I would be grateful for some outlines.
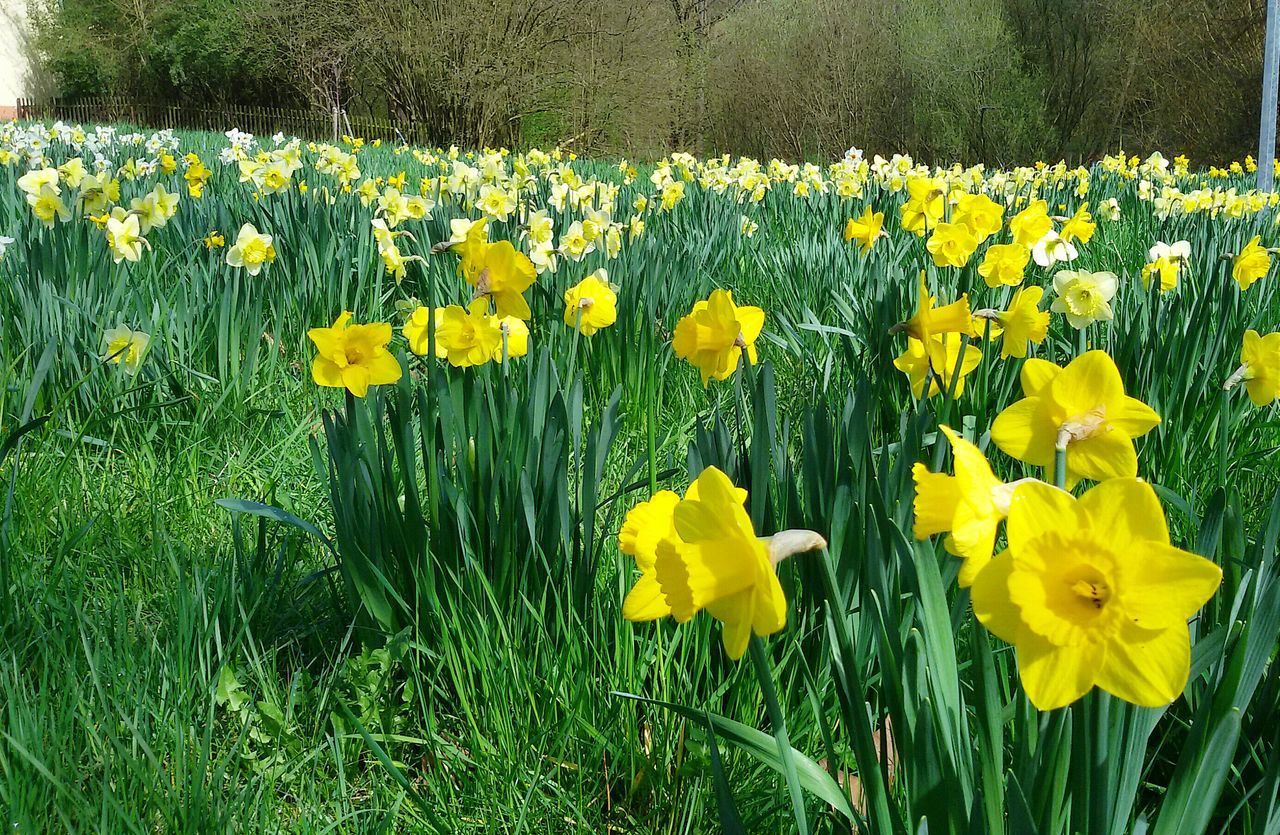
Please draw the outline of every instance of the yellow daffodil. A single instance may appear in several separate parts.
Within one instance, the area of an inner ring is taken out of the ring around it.
[[[903,229],[918,236],[924,236],[928,230],[937,224],[944,215],[947,193],[945,183],[940,179],[924,177],[911,177],[906,182],[909,198],[902,206],[900,210]]]
[[[1270,266],[1270,256],[1267,249],[1260,245],[1260,236],[1255,235],[1238,254],[1234,257],[1232,265],[1232,276],[1242,291],[1247,289],[1267,274]]]
[[[26,200],[37,219],[48,228],[53,228],[58,221],[66,222],[71,219],[71,212],[63,201],[58,191],[52,186],[44,185],[37,192],[26,194]]]
[[[465,262],[474,252],[489,242],[488,233],[488,217],[474,221],[464,218],[451,219],[450,224],[451,235],[449,239],[435,248],[436,251],[447,249],[460,257]]]
[[[59,184],[61,176],[57,168],[43,168],[31,170],[17,179],[17,185],[28,197],[38,195],[47,188],[56,195],[62,193]]]
[[[143,197],[133,199],[130,204],[131,210],[138,218],[142,233],[146,235],[152,228],[163,228],[176,212],[179,195],[168,193],[162,184],[157,184],[154,190]]]
[[[1141,271],[1141,279],[1144,289],[1149,289],[1154,276],[1158,283],[1158,287],[1161,292],[1168,292],[1176,288],[1179,274],[1179,262],[1167,257],[1161,257],[1144,265]]]
[[[524,320],[530,319],[531,311],[523,294],[536,280],[537,272],[534,264],[527,256],[515,249],[511,242],[503,240],[492,243],[478,244],[466,250],[461,265],[465,280],[473,287],[476,298],[492,297],[499,317],[511,316]]]
[[[1020,377],[1025,398],[1012,404],[997,416],[991,428],[991,438],[1002,451],[1017,459],[1036,466],[1052,468],[1057,449],[1065,449],[1067,483],[1072,486],[1079,478],[1102,479],[1136,476],[1138,459],[1132,442],[1159,424],[1160,418],[1147,404],[1125,394],[1122,380],[1113,360],[1104,352],[1094,350],[1075,358],[1064,369],[1045,360],[1027,359]]]
[[[105,361],[121,365],[136,373],[149,346],[150,337],[147,333],[131,329],[123,325],[109,329],[103,333],[101,358]]]
[[[601,269],[590,275],[564,293],[565,310],[564,319],[566,325],[577,328],[584,336],[591,336],[600,329],[612,325],[617,319],[616,294],[609,284],[607,272]]]
[[[1048,311],[1040,311],[1038,307],[1043,295],[1043,289],[1039,287],[1028,287],[1017,290],[1007,309],[997,315],[1004,330],[1004,338],[1001,349],[1001,357],[1007,359],[1011,357],[1022,358],[1027,356],[1028,342],[1040,345],[1047,337],[1050,315]]]
[[[959,198],[953,214],[953,221],[969,228],[980,243],[996,233],[1002,228],[1004,208],[985,194],[965,194]]]
[[[923,463],[916,463],[912,470],[915,487],[913,534],[918,540],[946,532],[944,546],[948,552],[964,560],[959,573],[959,586],[966,587],[972,585],[979,572],[992,559],[999,523],[1007,516],[1014,491],[1022,482],[1006,484],[994,475],[986,458],[974,444],[960,437],[948,427],[942,425],[941,430],[951,445],[955,460],[955,475],[930,472]]]
[[[1016,648],[1020,680],[1031,703],[1042,711],[1072,704],[1096,686],[1125,701],[1150,708],[1169,704],[1181,693],[1189,677],[1190,645],[1187,621],[1218,590],[1223,572],[1215,563],[1171,545],[1163,512],[1153,487],[1135,478],[1120,478],[1100,483],[1079,499],[1041,483],[1022,484],[1014,493],[1007,524],[1008,549],[990,561],[977,577],[972,589],[974,613],[987,629]]]
[[[203,243],[208,251],[217,248],[225,247],[225,238],[221,233],[216,230],[211,230],[203,239]]]
[[[1239,383],[1244,382],[1248,395],[1256,406],[1265,406],[1280,397],[1280,331],[1263,336],[1251,329],[1244,334],[1240,359],[1241,365],[1224,385],[1224,390],[1229,390]]]
[[[1009,219],[1009,226],[1014,242],[1028,248],[1032,247],[1052,230],[1053,222],[1049,216],[1046,200],[1037,200]]]
[[[935,226],[926,243],[926,247],[933,259],[934,264],[939,267],[963,267],[975,251],[979,243],[979,239],[969,227],[960,223],[940,222]]]
[[[426,354],[428,317],[434,315],[436,356],[446,360],[455,367],[466,367],[482,365],[494,359],[495,354],[501,354],[503,332],[497,320],[488,313],[489,300],[481,298],[472,301],[467,308],[455,305],[437,309],[433,313],[426,308],[418,308],[403,329],[409,341],[411,350],[420,355]]]
[[[81,180],[79,193],[77,198],[83,211],[87,214],[104,214],[120,197],[120,186],[118,180],[112,180],[105,173],[98,175],[87,175]]]
[[[704,609],[723,624],[722,640],[728,657],[736,660],[744,654],[752,634],[765,637],[785,627],[787,602],[774,569],[778,562],[795,554],[826,547],[825,539],[811,531],[786,531],[769,538],[758,538],[745,509],[746,492],[734,486],[725,474],[713,466],[703,471],[680,500],[671,492],[660,493],[630,513],[618,540],[621,548],[635,557],[642,574],[624,603],[624,616],[633,621],[654,620],[669,613],[682,624]]]
[[[275,261],[276,254],[272,236],[259,233],[252,224],[245,223],[239,231],[235,243],[228,249],[225,260],[228,265],[237,268],[244,268],[251,276],[257,276],[265,265]]]
[[[671,609],[662,593],[656,573],[657,548],[660,541],[674,535],[674,510],[682,499],[677,493],[667,490],[656,492],[649,500],[637,505],[628,511],[618,537],[621,553],[634,557],[641,575],[624,600],[623,617],[630,621],[648,621],[670,616]],[[697,499],[696,481],[690,486],[686,498]]]
[[[527,355],[529,343],[529,332],[528,325],[523,321],[513,316],[505,316],[496,320],[501,339],[493,354],[493,360],[501,364],[505,359],[519,357]]]
[[[869,252],[877,239],[883,234],[884,212],[874,212],[871,206],[867,206],[857,219],[849,219],[844,227],[843,237],[846,242],[857,242],[863,256]]]
[[[189,153],[184,158],[187,166],[183,176],[187,186],[189,196],[194,199],[198,199],[202,197],[205,186],[212,173],[203,163],[197,154]]]
[[[391,324],[383,323],[348,325],[353,313],[344,311],[330,328],[310,328],[307,334],[318,351],[311,368],[313,381],[319,386],[345,388],[357,397],[365,397],[370,386],[393,383],[400,379],[403,372],[399,362],[386,348],[392,337]]]
[[[1089,204],[1086,202],[1081,205],[1072,217],[1066,220],[1062,227],[1060,234],[1063,240],[1069,243],[1076,241],[1083,245],[1088,244],[1096,230],[1096,225],[1089,210]]]
[[[146,239],[142,237],[139,218],[131,213],[119,218],[110,216],[106,222],[105,229],[108,246],[112,254],[114,263],[120,263],[123,259],[134,263],[140,260],[142,248],[150,246]]]
[[[934,334],[926,343],[909,336],[907,349],[893,361],[894,366],[908,376],[913,396],[919,398],[923,396],[925,380],[930,380],[928,396],[933,397],[948,390],[955,376],[954,396],[958,398],[964,391],[965,377],[979,365],[983,355],[981,349],[971,344],[965,345],[962,360],[961,355],[962,336],[956,333]]]
[[[1061,270],[1055,275],[1053,281],[1054,290],[1057,297],[1051,307],[1052,311],[1064,314],[1071,326],[1081,330],[1096,321],[1109,321],[1114,317],[1109,303],[1116,293],[1118,279],[1114,273]]]
[[[716,289],[707,300],[697,302],[692,311],[677,323],[673,345],[676,356],[687,360],[699,369],[704,386],[712,379],[725,380],[734,373],[744,352],[749,363],[755,364],[757,360],[755,343],[763,328],[765,317],[764,311],[757,307],[735,305],[730,291]]]
[[[971,323],[971,313],[967,293],[957,301],[941,307],[936,306],[937,299],[929,293],[924,271],[919,276],[917,311],[913,317],[894,329],[906,329],[909,336],[923,342],[928,342],[933,335],[944,333],[967,333]]]
[[[978,268],[978,272],[983,278],[988,287],[995,288],[1002,286],[1016,286],[1022,283],[1026,267],[1030,260],[1031,252],[1025,245],[1015,244],[995,244],[988,248],[982,262]]]
[[[57,167],[62,180],[71,188],[74,189],[79,188],[83,179],[88,173],[81,157],[76,157]]]

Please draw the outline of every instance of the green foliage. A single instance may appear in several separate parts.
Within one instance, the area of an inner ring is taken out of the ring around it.
[[[308,168],[310,192],[253,197],[231,167],[217,169],[201,202],[187,199],[138,264],[112,264],[99,232],[83,218],[48,231],[34,222],[8,168],[0,172],[0,229],[19,239],[0,261],[0,666],[0,807],[23,829],[133,831],[714,831],[920,832],[1156,832],[1265,831],[1274,827],[1280,767],[1272,721],[1280,688],[1272,658],[1280,624],[1276,560],[1280,526],[1276,412],[1221,399],[1245,327],[1275,328],[1280,300],[1265,283],[1241,295],[1221,257],[1256,232],[1273,242],[1269,216],[1160,219],[1125,180],[1096,174],[1088,200],[1122,199],[1124,220],[1102,225],[1078,265],[1121,275],[1113,323],[1088,334],[1118,360],[1127,384],[1166,418],[1140,445],[1142,474],[1160,486],[1176,542],[1222,564],[1225,586],[1193,623],[1193,674],[1184,697],[1166,710],[1136,709],[1097,693],[1071,709],[1039,716],[1021,695],[1012,651],[977,626],[942,547],[910,540],[912,462],[946,463],[935,426],[944,419],[985,444],[992,417],[1015,396],[1019,363],[987,355],[962,397],[918,404],[891,363],[903,340],[889,330],[908,311],[925,244],[895,228],[864,258],[839,239],[840,224],[869,202],[893,218],[903,196],[874,184],[862,200],[829,193],[803,201],[779,187],[759,206],[696,187],[616,258],[567,262],[531,289],[533,351],[503,364],[463,370],[403,354],[406,377],[357,401],[313,386],[306,330],[344,311],[400,325],[410,295],[435,306],[468,298],[448,256],[429,255],[462,210],[444,203],[401,244],[421,257],[400,287],[385,276],[367,225],[372,212],[349,194],[330,207],[315,197],[324,182]],[[619,609],[635,572],[613,543],[624,512],[654,487],[680,488],[710,464],[750,491],[750,517],[762,534],[799,526],[823,532],[830,548],[783,564],[789,627],[731,663],[711,622],[626,624]],[[673,323],[717,285],[769,313],[760,364],[708,389],[670,350]],[[619,285],[619,323],[587,339],[562,325],[564,289],[604,265]],[[212,227],[229,234],[247,220],[277,236],[278,260],[252,281],[199,243]],[[1152,241],[1189,239],[1193,257],[1176,294],[1144,294],[1137,272]],[[100,361],[101,330],[124,322],[152,334],[152,351],[136,374]],[[930,276],[948,298],[967,289],[977,303],[1004,306],[1009,292],[984,288],[971,266]],[[411,156],[366,147],[359,164],[370,177],[423,171]],[[1076,351],[1077,336],[1058,321],[1040,354],[1061,360]],[[222,139],[194,134],[185,141],[212,164]],[[581,160],[578,171],[616,181],[616,166]],[[1081,201],[1065,184],[1043,192],[1052,205]],[[652,192],[644,170],[616,205]],[[494,237],[519,238],[518,224],[493,222]],[[761,224],[752,239],[739,232],[744,212]],[[153,183],[125,183],[125,203]],[[1025,474],[1005,459],[1000,476]]]

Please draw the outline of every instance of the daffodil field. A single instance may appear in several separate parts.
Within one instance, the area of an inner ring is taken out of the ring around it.
[[[1256,193],[1252,159],[1218,168],[1155,154],[999,170],[850,153],[829,165],[676,154],[654,163],[580,159],[568,151],[446,149],[87,126],[7,123],[0,127],[0,809],[5,832],[1157,833],[1280,832],[1280,672],[1280,406],[1280,195]]]

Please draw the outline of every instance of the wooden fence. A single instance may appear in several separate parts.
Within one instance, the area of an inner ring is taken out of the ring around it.
[[[222,132],[234,128],[260,136],[269,136],[278,132],[306,139],[336,141],[344,134],[387,142],[429,145],[433,143],[432,133],[426,124],[413,121],[397,124],[388,121],[351,115],[342,110],[327,111],[232,105],[211,105],[199,106],[141,102],[124,98],[97,97],[66,99],[18,99],[17,118],[21,120],[59,120],[80,125],[125,124],[151,129],[204,130]]]

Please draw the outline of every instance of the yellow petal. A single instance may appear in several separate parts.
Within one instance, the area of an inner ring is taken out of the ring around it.
[[[1115,415],[1107,415],[1107,422],[1113,426],[1122,430],[1131,438],[1140,437],[1161,423],[1161,417],[1150,407],[1138,399],[1126,396],[1122,401]]]
[[[1070,362],[1052,382],[1048,391],[1053,401],[1061,407],[1067,416],[1075,416],[1085,414],[1101,405],[1113,407],[1107,411],[1113,412],[1125,399],[1123,383],[1116,365],[1109,355],[1102,351],[1089,351]]]
[[[1085,521],[1071,495],[1047,484],[1033,481],[1018,485],[1012,497],[1006,530],[1010,551],[1019,559],[1028,558],[1022,551],[1030,553],[1032,542],[1047,533],[1058,532],[1068,534],[1081,528]]]
[[[369,383],[373,385],[389,384],[398,381],[403,374],[403,370],[395,356],[383,350],[375,355],[365,364],[370,376]]]
[[[741,328],[743,340],[749,344],[754,343],[759,336],[763,328],[765,320],[765,313],[761,308],[751,306],[737,307],[736,316]]]
[[[353,365],[342,369],[342,384],[357,397],[362,397],[366,396],[370,383],[370,374],[367,367],[359,365]]]
[[[1028,629],[1023,629],[1016,644],[1020,678],[1029,699],[1038,710],[1044,711],[1056,709],[1070,704],[1082,697],[1093,687],[1099,667],[1105,662],[1106,652],[1102,645],[1089,644],[1057,647]]]
[[[722,640],[727,655],[734,660],[740,659],[745,652],[752,633],[752,591],[747,590],[719,603],[711,611],[712,615],[722,622]]]
[[[1061,373],[1062,368],[1051,362],[1037,358],[1030,358],[1024,363],[1020,372],[1020,381],[1025,397],[1033,397],[1038,395]]]
[[[334,363],[322,355],[317,355],[313,360],[311,368],[313,381],[319,386],[330,387],[344,387],[342,376],[342,370]]]
[[[622,553],[635,557],[642,571],[653,566],[656,559],[657,544],[663,538],[670,535],[673,529],[673,512],[681,497],[672,491],[665,490],[657,492],[647,501],[637,505],[628,512],[619,533],[619,547]]]
[[[972,584],[971,592],[973,609],[976,617],[989,631],[1008,643],[1014,644],[1022,624],[1018,608],[1012,603],[1008,585],[1014,566],[1012,555],[1006,551],[996,556],[977,572]]]
[[[1142,542],[1169,543],[1169,535],[1163,510],[1152,486],[1136,478],[1118,478],[1104,481],[1088,491],[1080,498],[1078,506],[1087,518],[1087,523],[1092,530],[1104,536],[1113,550],[1118,553],[1126,553],[1130,546]]]
[[[1169,704],[1183,691],[1189,675],[1190,647],[1188,629],[1181,624],[1162,630],[1146,630],[1131,624],[1126,624],[1119,637],[1108,644],[1104,660],[1097,672],[1097,683],[1102,689],[1127,702],[1146,707],[1157,707]]]
[[[1211,561],[1167,544],[1152,542],[1135,546],[1122,565],[1118,583],[1121,600],[1126,616],[1137,626],[1152,629],[1181,626],[1203,606],[1221,585],[1222,569]]]
[[[1117,478],[1129,478],[1137,475],[1137,456],[1132,441],[1122,430],[1114,429],[1081,440],[1069,442],[1066,459],[1068,472],[1071,476],[1088,478],[1100,481]]]
[[[991,427],[991,440],[1003,451],[1012,457],[1037,466],[1047,467],[1053,463],[1055,452],[1056,430],[1047,411],[1048,405],[1039,397],[1028,397],[1012,404],[997,416]]]
[[[661,587],[655,573],[646,573],[639,578],[625,599],[623,606],[623,617],[630,621],[647,621],[659,619],[671,614],[671,609],[662,593]]]

